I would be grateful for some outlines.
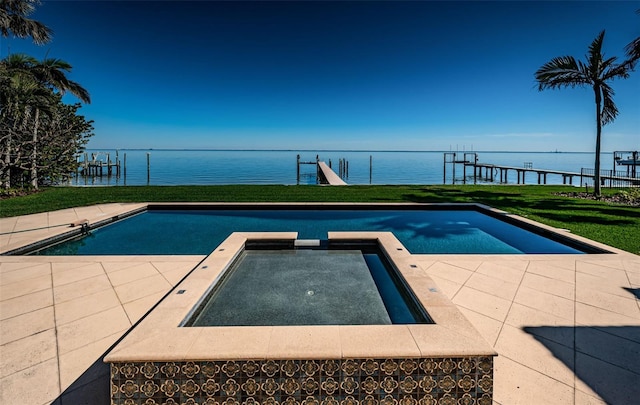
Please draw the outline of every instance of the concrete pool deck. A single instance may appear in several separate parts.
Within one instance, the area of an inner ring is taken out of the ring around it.
[[[413,255],[420,268],[428,274],[497,352],[494,375],[494,403],[499,404],[628,404],[640,397],[640,256],[619,252],[614,254],[588,255]],[[48,256],[0,256],[0,403],[41,404],[109,403],[109,368],[100,360],[106,351],[205,256]],[[88,219],[91,223],[142,207],[146,204],[108,204],[25,216],[0,219],[0,252],[66,231],[67,227],[43,228]]]

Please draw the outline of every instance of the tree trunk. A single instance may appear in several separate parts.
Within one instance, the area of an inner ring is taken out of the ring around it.
[[[594,194],[597,198],[601,196],[600,171],[600,159],[601,137],[602,124],[601,119],[601,91],[600,87],[597,83],[595,86],[594,84],[594,89],[596,101],[596,123],[597,127],[596,140],[595,159],[594,170]]]
[[[16,134],[17,129],[19,120],[18,121],[17,112],[13,114],[15,114],[16,116],[13,120],[13,124],[6,137],[6,147],[3,151],[4,155],[3,159],[2,180],[2,188],[7,190],[11,188],[11,171],[12,163],[11,159],[12,147],[12,138],[14,134]],[[8,117],[11,113],[11,111],[7,112],[5,111]]]
[[[36,108],[34,129],[33,134],[33,148],[32,148],[30,172],[31,185],[36,191],[38,188],[38,184],[37,161],[37,143],[38,137],[39,115],[39,110],[40,109]]]
[[[11,154],[11,134],[9,134],[6,143],[6,149],[2,152],[4,152],[4,158],[2,172],[2,187],[6,190],[11,189],[11,168],[10,170],[11,160],[10,158]]]

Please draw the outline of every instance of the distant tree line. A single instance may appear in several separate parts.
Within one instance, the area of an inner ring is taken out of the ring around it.
[[[77,169],[76,155],[81,152],[93,133],[93,122],[78,114],[81,104],[65,104],[61,98],[67,91],[85,103],[90,103],[89,93],[79,84],[68,79],[67,74],[73,69],[70,64],[60,59],[48,58],[41,61],[25,54],[11,54],[0,60],[0,181],[2,189],[30,187],[36,189],[40,186],[55,183],[65,179]],[[44,44],[51,40],[52,31],[41,23],[28,18],[40,0],[0,0],[0,31],[5,38],[11,35],[21,38],[31,37],[35,44]]]

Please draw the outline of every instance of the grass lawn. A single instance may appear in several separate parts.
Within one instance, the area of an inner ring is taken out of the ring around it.
[[[102,203],[123,202],[373,202],[378,203],[393,202],[444,203],[474,202],[484,204],[555,227],[568,229],[575,234],[640,255],[640,208],[598,201],[558,196],[558,192],[574,192],[577,188],[562,186],[512,186],[484,185],[444,186],[440,185],[356,186],[343,187],[265,185],[231,185],[227,186],[128,186],[106,187],[60,187],[48,188],[39,193],[0,200],[0,218]]]

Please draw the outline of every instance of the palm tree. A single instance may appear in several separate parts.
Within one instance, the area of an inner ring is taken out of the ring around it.
[[[27,18],[35,9],[35,6],[41,3],[39,0],[0,0],[0,31],[3,37],[8,37],[10,33],[20,38],[31,37],[36,44],[41,45],[50,42],[52,37],[53,31],[40,22]]]
[[[77,83],[68,79],[65,72],[71,72],[71,65],[62,60],[52,58],[46,59],[41,62],[30,56],[22,54],[12,54],[0,62],[0,71],[7,72],[7,76],[12,77],[14,83],[28,81],[52,95],[56,92],[63,94],[68,91],[86,103],[90,102],[89,92]],[[37,166],[38,156],[37,146],[38,142],[38,132],[40,124],[40,113],[44,110],[42,102],[43,98],[39,96],[37,104],[35,97],[32,103],[26,103],[25,108],[33,109],[32,150],[30,161],[30,174],[32,187],[37,190],[38,184]],[[8,100],[2,100],[4,105],[9,105]]]
[[[8,77],[23,76],[30,77],[42,86],[59,93],[64,94],[68,92],[72,94],[85,103],[90,103],[90,97],[88,91],[79,84],[68,79],[66,73],[71,72],[72,66],[64,60],[54,58],[50,58],[39,61],[35,58],[25,54],[11,54],[0,62],[0,68]]]
[[[596,111],[596,143],[594,175],[594,195],[600,197],[600,154],[602,126],[612,122],[618,114],[618,110],[613,100],[614,91],[608,83],[612,80],[618,78],[627,78],[632,67],[629,63],[615,64],[617,58],[613,57],[605,59],[602,48],[605,31],[603,30],[594,40],[589,47],[585,62],[577,60],[571,56],[555,57],[536,71],[535,76],[538,83],[538,90],[552,89],[568,87],[585,86],[592,86],[595,95]]]
[[[68,92],[74,95],[84,103],[90,103],[90,96],[87,90],[82,87],[79,83],[72,81],[67,78],[66,73],[71,72],[72,66],[64,60],[53,58],[48,58],[31,65],[30,72],[37,81],[46,87],[50,88],[52,91],[64,94]]]

